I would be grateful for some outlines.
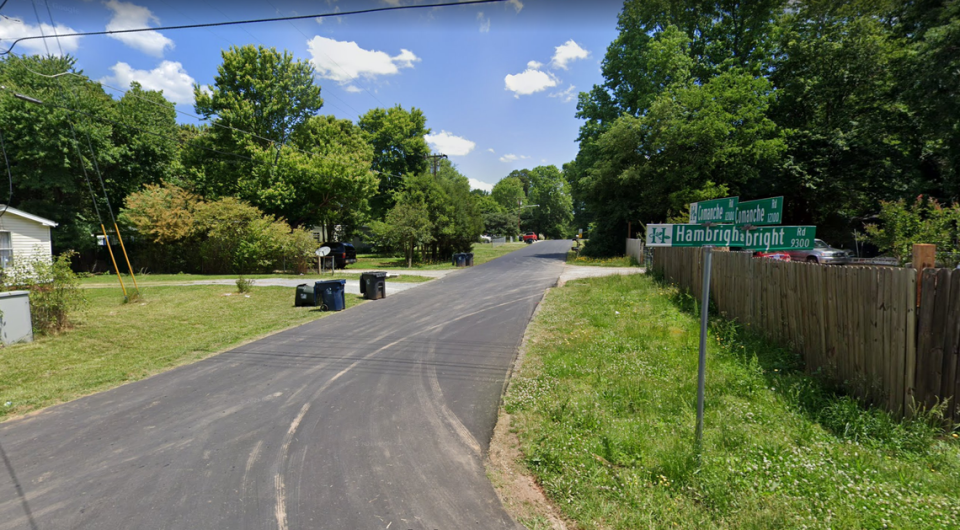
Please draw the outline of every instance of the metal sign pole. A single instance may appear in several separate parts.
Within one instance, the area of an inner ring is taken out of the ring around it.
[[[713,246],[703,246],[703,275],[701,299],[701,322],[699,352],[698,385],[697,392],[697,413],[695,441],[697,459],[699,460],[702,448],[705,382],[706,350],[709,304],[710,284],[712,264],[712,252]]]

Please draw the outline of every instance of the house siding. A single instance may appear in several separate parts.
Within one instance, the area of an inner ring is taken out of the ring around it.
[[[52,260],[52,251],[51,232],[50,228],[32,220],[13,215],[8,212],[0,218],[0,230],[10,232],[14,259],[26,259],[31,260],[35,258]]]

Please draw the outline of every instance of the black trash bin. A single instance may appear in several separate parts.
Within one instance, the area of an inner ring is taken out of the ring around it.
[[[317,299],[315,287],[307,284],[301,284],[297,286],[295,302],[295,307],[306,306],[317,306]]]
[[[386,296],[385,287],[387,272],[383,271],[369,271],[361,274],[360,283],[360,290],[365,299],[372,300],[383,298]]]
[[[462,267],[466,266],[466,253],[453,253],[453,265],[456,267]]]
[[[330,311],[341,311],[345,309],[345,280],[333,280],[317,281],[314,286],[316,294],[316,300],[323,310]]]
[[[475,266],[474,265],[474,253],[466,253],[465,256],[465,265],[469,267]]]

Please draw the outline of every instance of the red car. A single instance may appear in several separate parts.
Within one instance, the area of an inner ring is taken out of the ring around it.
[[[787,253],[783,251],[778,251],[766,252],[758,251],[753,254],[755,258],[756,257],[762,257],[780,261],[791,261],[791,256]]]
[[[532,243],[538,240],[538,235],[534,232],[528,232],[522,236],[522,240],[527,243]]]

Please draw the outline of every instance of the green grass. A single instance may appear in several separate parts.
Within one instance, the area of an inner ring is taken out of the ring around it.
[[[236,286],[159,286],[145,289],[143,298],[138,302],[123,303],[117,291],[93,288],[84,292],[90,304],[77,316],[75,328],[57,336],[40,337],[32,343],[0,348],[0,420],[107,389],[201,359],[257,337],[332,314],[310,307],[294,307],[294,289],[281,287],[254,287],[248,297],[236,293]],[[363,301],[359,296],[346,294],[347,307],[351,307]]]
[[[630,256],[623,257],[601,258],[595,258],[584,256],[577,256],[576,252],[572,251],[567,252],[566,262],[571,265],[584,266],[615,267],[638,267],[640,266],[634,257]]]
[[[449,260],[438,262],[415,262],[413,267],[408,269],[404,258],[395,256],[384,256],[373,254],[358,254],[358,262],[355,266],[361,268],[371,268],[388,270],[395,269],[401,269],[413,271],[418,270],[430,270],[451,269],[455,268]],[[513,251],[526,247],[526,243],[519,242],[517,243],[508,243],[494,247],[489,243],[475,243],[472,250],[474,254],[474,265],[479,265]]]
[[[141,286],[152,286],[166,284],[182,284],[196,281],[217,280],[234,280],[239,276],[235,275],[172,274],[136,274],[137,284]],[[314,272],[301,275],[293,274],[258,274],[244,275],[243,277],[249,279],[301,279],[305,282],[329,279],[343,279],[356,280],[360,279],[360,273],[345,272],[338,270],[334,274],[327,273],[320,275]],[[120,287],[116,275],[112,274],[99,274],[81,279],[81,286],[88,287],[109,285]],[[434,279],[429,277],[404,274],[399,278],[387,280],[408,283],[421,283]],[[132,289],[134,284],[129,274],[121,274],[124,284],[128,289]]]
[[[730,323],[714,319],[708,352],[704,446],[699,464],[693,450],[696,401],[698,326],[693,299],[655,282],[648,276],[628,275],[574,281],[550,292],[531,328],[531,338],[524,363],[512,381],[504,403],[519,437],[527,466],[564,515],[584,529],[693,528],[956,528],[960,519],[960,447],[954,433],[944,435],[929,417],[906,423],[895,422],[884,412],[863,407],[804,374],[798,356],[759,340]]]

